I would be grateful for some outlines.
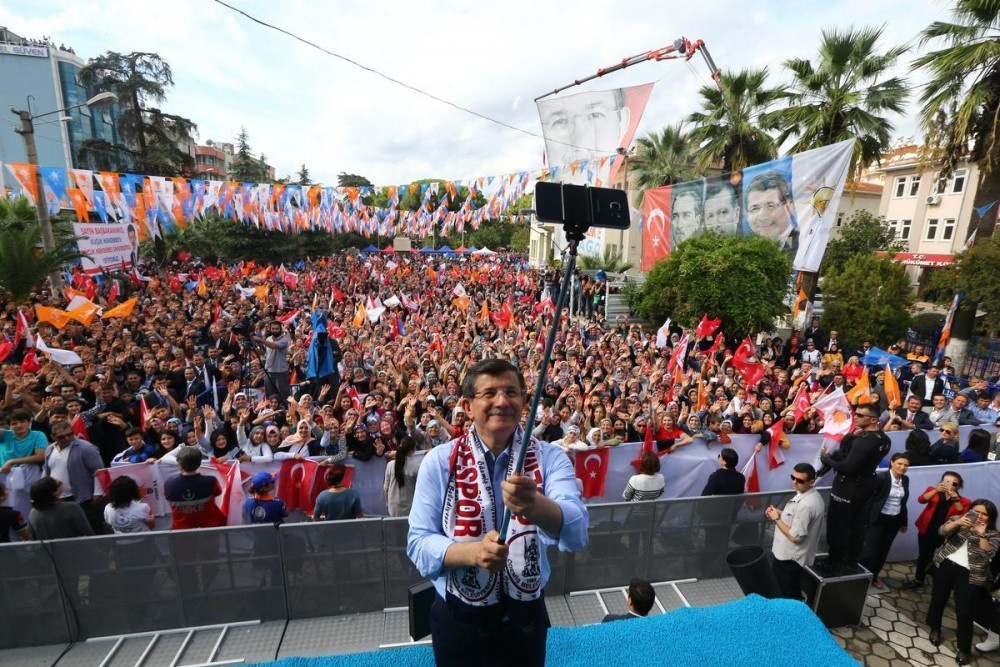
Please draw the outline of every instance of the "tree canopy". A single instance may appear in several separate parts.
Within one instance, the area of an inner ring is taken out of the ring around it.
[[[790,139],[795,139],[788,151],[794,153],[829,145],[849,139],[856,140],[848,177],[852,181],[870,164],[880,162],[882,156],[890,147],[893,124],[885,114],[902,114],[908,91],[905,79],[891,74],[899,58],[909,49],[903,46],[892,47],[880,53],[877,46],[885,28],[866,27],[858,29],[823,30],[815,62],[800,58],[785,60],[784,67],[794,76],[786,107],[764,114],[763,123],[774,128],[782,128],[777,137],[778,146]]]
[[[841,226],[840,237],[829,241],[822,262],[824,271],[841,271],[849,259],[858,255],[871,255],[878,251],[899,252],[905,249],[905,245],[897,239],[895,230],[887,225],[885,219],[863,210],[858,210]]]
[[[41,289],[50,273],[62,271],[64,266],[84,256],[77,248],[71,223],[62,218],[52,218],[52,223],[55,246],[52,251],[42,250],[42,232],[34,207],[27,198],[21,196],[14,200],[0,199],[0,294],[7,294],[14,303],[25,303],[32,293]]]
[[[1000,160],[1000,144],[998,140],[1000,95],[1000,5],[995,0],[957,0],[952,11],[953,21],[936,21],[922,31],[920,38],[921,46],[932,42],[942,47],[914,59],[913,66],[924,70],[931,77],[921,94],[922,116],[929,147],[942,158],[946,166],[945,175],[967,156],[980,163],[984,173],[989,173]]]
[[[720,73],[720,85],[706,85],[699,90],[703,111],[692,113],[688,118],[695,126],[688,136],[695,143],[696,169],[700,173],[712,166],[721,165],[723,171],[730,172],[774,159],[779,146],[761,123],[762,116],[786,95],[781,87],[769,87],[767,67],[759,69],[745,69],[737,72],[729,71]]]
[[[773,330],[775,318],[787,313],[786,297],[792,261],[776,242],[761,236],[723,236],[713,231],[681,242],[668,258],[656,263],[640,290],[633,308],[642,318],[659,323],[669,317],[682,326],[693,327],[705,313],[723,319],[722,329],[729,340],[743,337],[755,332]]]
[[[115,92],[119,97],[120,110],[117,121],[117,129],[124,143],[119,146],[92,144],[84,148],[94,151],[100,149],[127,155],[131,164],[116,165],[121,169],[154,176],[170,176],[191,175],[195,159],[178,145],[192,141],[197,125],[185,117],[163,112],[158,106],[166,100],[166,90],[174,84],[170,65],[156,53],[136,52],[125,54],[109,51],[89,61],[78,73],[78,81],[93,94],[101,92]]]
[[[879,257],[869,254],[857,254],[846,261],[842,269],[828,274],[823,282],[824,309],[820,323],[824,329],[841,331],[846,344],[855,346],[868,339],[875,343],[893,341],[905,336],[911,320],[909,307],[912,303],[910,282],[903,265],[894,261],[889,257]]]
[[[251,151],[247,129],[241,125],[240,132],[236,139],[235,153],[229,177],[238,182],[257,183],[264,183],[269,182],[267,166],[263,155],[259,158],[255,157]]]

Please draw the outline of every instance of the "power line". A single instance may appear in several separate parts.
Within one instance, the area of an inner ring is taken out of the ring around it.
[[[542,135],[514,126],[433,94],[417,87],[406,83],[375,69],[360,63],[348,57],[329,50],[290,31],[262,20],[221,0],[213,0],[217,3],[264,27],[274,30],[329,55],[409,90],[460,111],[508,129],[545,141],[587,151],[599,151],[600,149],[580,146],[552,139],[547,139]]]

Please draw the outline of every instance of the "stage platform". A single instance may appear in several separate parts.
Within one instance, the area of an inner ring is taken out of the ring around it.
[[[405,609],[390,609],[379,612],[314,618],[283,622],[268,622],[211,629],[160,635],[151,646],[152,635],[84,642],[71,645],[61,644],[0,651],[0,664],[9,667],[155,667],[203,665],[214,659],[214,664],[256,664],[297,656],[331,656],[390,649],[411,644],[407,635],[407,615]],[[913,567],[908,562],[890,565],[888,593],[876,594],[872,588],[863,626],[833,630],[833,638],[857,661],[875,667],[894,665],[954,665],[953,639],[954,611],[949,605],[945,620],[945,643],[937,650],[929,644],[922,622],[931,587],[918,591],[902,591],[897,587]],[[598,623],[605,613],[624,613],[627,605],[621,588],[598,591],[582,591],[546,599],[553,627],[572,628]],[[655,617],[682,607],[708,607],[738,600],[744,596],[734,579],[687,580],[657,584],[657,603],[650,615]],[[974,665],[994,665],[1000,663],[1000,654],[974,656]]]

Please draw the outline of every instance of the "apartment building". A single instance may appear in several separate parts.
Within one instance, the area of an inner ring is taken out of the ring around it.
[[[949,266],[980,222],[973,209],[980,169],[975,163],[967,162],[960,165],[948,179],[941,179],[939,167],[922,164],[919,146],[911,145],[898,148],[886,155],[881,166],[871,171],[883,174],[884,183],[879,212],[897,233],[897,237],[905,246],[905,250],[897,255],[896,259],[907,266],[913,285],[918,284],[925,269]]]

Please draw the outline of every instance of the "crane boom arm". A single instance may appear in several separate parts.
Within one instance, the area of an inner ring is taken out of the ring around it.
[[[558,93],[586,82],[626,68],[639,63],[650,61],[658,61],[682,58],[689,61],[696,52],[700,52],[711,73],[712,77],[721,88],[720,74],[703,41],[699,39],[693,42],[682,36],[672,44],[662,48],[629,57],[613,65],[600,69],[594,74],[561,87],[555,89],[536,98],[536,102],[544,98]]]

